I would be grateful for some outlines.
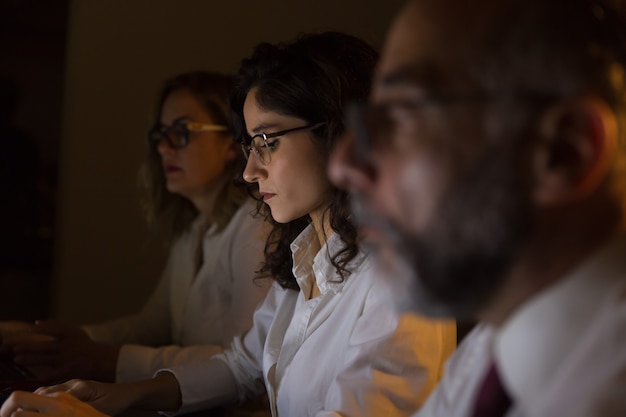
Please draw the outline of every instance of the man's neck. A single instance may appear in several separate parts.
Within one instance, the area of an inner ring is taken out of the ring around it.
[[[585,220],[586,226],[580,223],[581,219],[576,219],[576,215],[569,219],[565,217],[558,220],[553,216],[547,216],[531,235],[510,271],[501,288],[493,295],[492,302],[479,316],[480,320],[499,327],[527,301],[552,285],[566,278],[568,274],[612,237],[621,227],[621,213],[613,215],[605,213],[604,217],[598,218],[594,221]]]

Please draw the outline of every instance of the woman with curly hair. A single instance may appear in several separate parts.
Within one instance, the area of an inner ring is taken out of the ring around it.
[[[265,261],[259,273],[274,280],[267,297],[255,313],[252,328],[242,337],[235,338],[230,348],[208,361],[187,364],[158,373],[154,379],[141,383],[115,386],[76,381],[39,391],[47,396],[61,389],[88,401],[102,412],[117,413],[132,405],[182,413],[244,400],[266,388],[272,415],[284,417],[315,416],[408,416],[416,410],[439,378],[443,361],[454,346],[454,323],[429,322],[412,315],[399,314],[359,244],[357,231],[351,219],[347,194],[331,185],[326,173],[330,151],[344,130],[344,107],[349,100],[366,101],[377,55],[371,47],[355,37],[334,32],[304,36],[290,44],[259,44],[251,57],[242,61],[231,100],[236,137],[240,139],[247,162],[242,177],[258,201],[258,210],[274,225],[265,247]],[[84,415],[102,415],[62,393],[58,400],[84,409]],[[24,405],[24,396],[19,395],[6,410]]]

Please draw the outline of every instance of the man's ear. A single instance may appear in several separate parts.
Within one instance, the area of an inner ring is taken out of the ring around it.
[[[581,199],[597,188],[600,183],[605,177],[615,155],[617,146],[617,128],[615,114],[605,102],[599,99],[586,97],[561,103],[547,110],[540,121],[539,132],[541,139],[538,146],[533,151],[534,200],[540,205],[549,206],[557,206]]]

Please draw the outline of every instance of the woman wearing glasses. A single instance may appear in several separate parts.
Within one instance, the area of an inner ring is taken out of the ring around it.
[[[289,45],[259,44],[251,57],[242,62],[232,100],[236,135],[240,138],[247,161],[243,177],[259,200],[258,210],[274,225],[265,246],[265,261],[260,273],[275,280],[266,298],[255,313],[253,327],[244,336],[235,338],[229,349],[208,361],[175,367],[157,374],[153,380],[118,386],[77,381],[41,390],[40,394],[60,396],[54,401],[23,393],[13,396],[4,407],[2,417],[19,407],[44,412],[53,403],[62,409],[74,407],[80,417],[100,414],[64,393],[51,394],[62,388],[104,412],[117,413],[132,405],[182,413],[243,400],[266,386],[273,416],[289,417],[318,416],[404,416],[414,413],[439,378],[443,361],[454,347],[454,324],[429,322],[410,315],[398,315],[357,242],[357,231],[351,222],[348,196],[330,183],[325,172],[330,150],[344,130],[343,109],[348,99],[366,100],[377,55],[369,46],[356,38],[336,32],[306,36]]]
[[[234,181],[244,162],[239,147],[234,144],[228,98],[232,88],[232,77],[206,72],[196,72],[179,75],[165,82],[157,103],[157,121],[149,136],[149,154],[140,176],[147,217],[155,228],[171,241],[168,260],[159,284],[142,310],[136,314],[100,324],[85,326],[81,329],[65,326],[58,322],[43,322],[36,325],[13,323],[13,329],[19,328],[38,333],[24,333],[5,338],[5,344],[11,344],[16,357],[25,365],[36,364],[38,369],[49,366],[50,373],[41,377],[63,378],[76,377],[122,382],[151,378],[157,370],[184,362],[209,358],[250,327],[254,310],[263,298],[269,286],[254,283],[255,272],[260,266],[267,229],[263,221],[253,219],[254,204],[243,187],[235,186]],[[55,339],[43,343],[27,342],[41,337],[41,333],[52,335]],[[12,323],[4,323],[6,330]]]

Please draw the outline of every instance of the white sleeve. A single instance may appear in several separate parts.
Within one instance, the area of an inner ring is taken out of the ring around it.
[[[118,357],[115,382],[120,383],[149,379],[153,377],[155,370],[159,369],[176,367],[186,363],[202,361],[207,361],[215,355],[223,352],[223,347],[216,345],[196,345],[184,347],[173,345],[160,347],[156,348],[148,346],[129,344],[122,346]]]
[[[234,220],[240,222],[237,232],[230,241],[227,255],[221,259],[226,264],[223,269],[230,275],[232,300],[224,316],[228,318],[228,328],[224,329],[224,343],[226,347],[236,336],[240,336],[251,327],[253,315],[256,309],[264,299],[272,283],[270,279],[255,279],[256,273],[262,265],[264,254],[264,248],[270,225],[262,219],[254,219],[250,213],[250,205],[245,205],[241,208],[243,217],[239,216]]]
[[[223,405],[238,403],[263,392],[264,385],[263,374],[263,356],[265,341],[277,309],[283,297],[287,290],[281,288],[278,284],[274,283],[263,302],[255,312],[252,327],[243,337],[236,337],[229,349],[207,361],[190,362],[167,370],[173,373],[179,382],[182,400],[182,405],[177,413],[182,414]]]

